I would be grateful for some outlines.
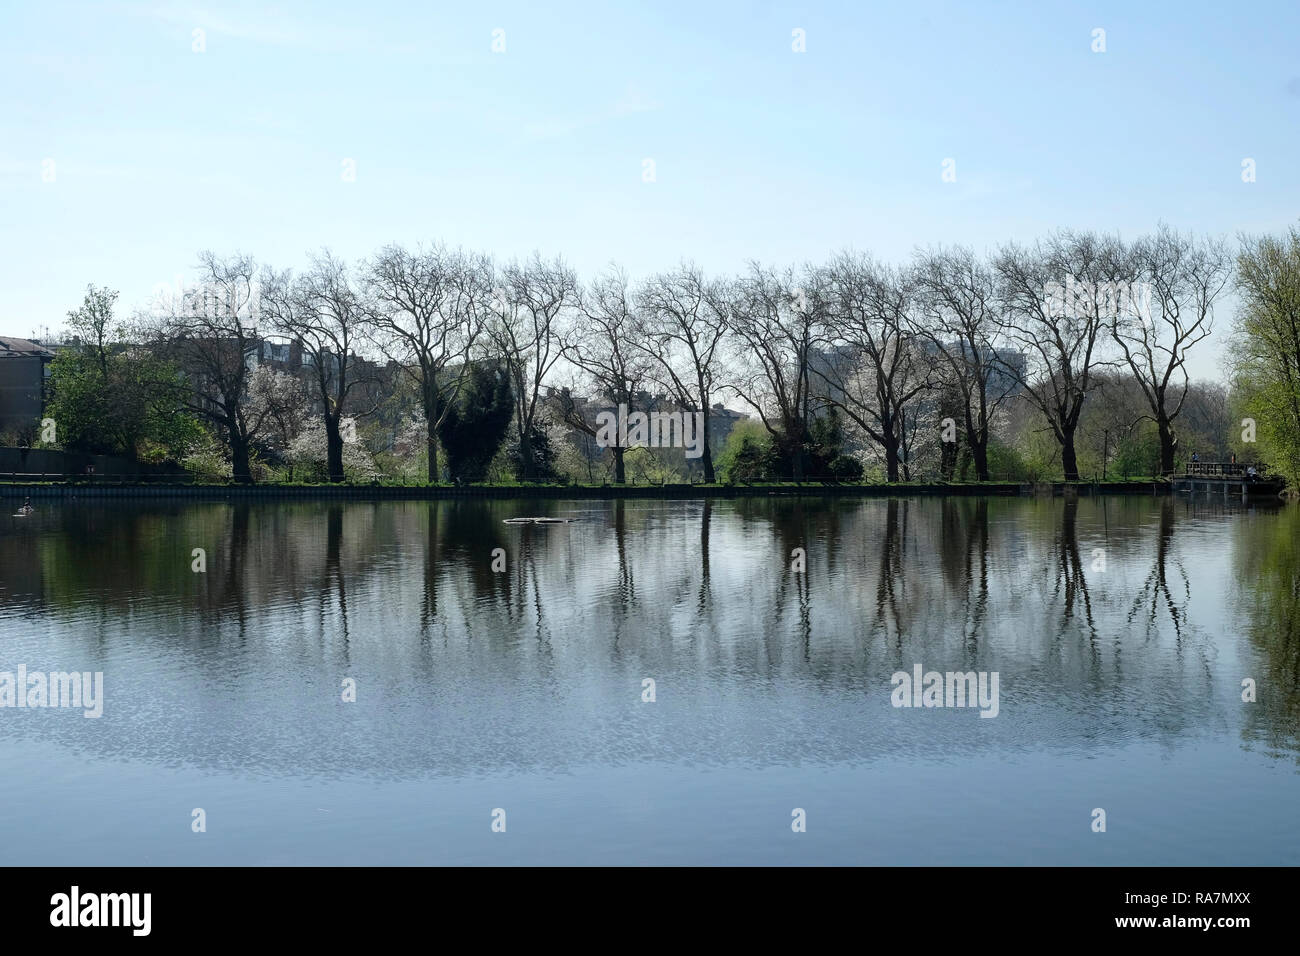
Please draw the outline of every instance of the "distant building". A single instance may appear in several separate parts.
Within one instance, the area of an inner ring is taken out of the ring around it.
[[[605,449],[597,448],[591,435],[565,421],[566,414],[595,427],[600,413],[618,414],[618,403],[609,394],[599,394],[589,397],[571,395],[564,389],[547,388],[545,396],[546,406],[554,411],[557,422],[564,430],[566,440],[592,461],[602,459]],[[708,412],[709,445],[712,457],[716,460],[736,424],[749,416],[715,403]],[[644,413],[677,412],[688,414],[695,411],[684,406],[671,396],[639,390],[632,396],[628,412],[636,411]],[[703,472],[702,458],[687,458],[684,449],[679,447],[656,447],[653,453],[661,462],[681,471],[686,477],[699,477]]]
[[[988,394],[992,397],[1015,396],[1024,390],[1021,383],[1027,372],[1028,362],[1025,354],[1014,349],[994,349],[992,355],[995,361],[987,385]]]
[[[23,339],[0,337],[0,429],[18,428],[37,425],[45,412],[46,382],[49,376],[49,363],[55,354],[39,343]]]
[[[313,415],[323,415],[325,408],[315,377],[317,356],[298,338],[254,336],[245,349],[245,364],[250,372],[261,366],[292,375],[302,381]],[[401,368],[390,360],[382,366],[352,351],[348,361],[348,374],[351,385],[349,413],[360,407],[372,407],[371,420],[388,418],[387,425],[395,436],[401,417],[378,407],[396,390]],[[336,352],[322,351],[319,356],[331,378],[338,375],[341,364],[340,356]]]

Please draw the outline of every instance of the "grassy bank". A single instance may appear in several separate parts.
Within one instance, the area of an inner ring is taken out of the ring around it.
[[[1168,494],[1169,483],[1158,481],[1057,482],[1030,484],[1011,482],[908,482],[857,484],[802,482],[768,482],[745,484],[553,484],[499,483],[474,485],[386,483],[382,482],[322,484],[292,483],[245,485],[230,483],[171,483],[120,481],[98,478],[91,481],[0,483],[0,497],[82,497],[181,498],[340,499],[547,498],[555,499],[626,498],[736,498],[758,496],[861,497],[1104,494]]]

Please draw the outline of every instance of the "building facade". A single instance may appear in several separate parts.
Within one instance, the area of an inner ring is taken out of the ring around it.
[[[0,337],[0,431],[38,426],[44,413],[49,365],[55,354],[39,343],[23,339]]]

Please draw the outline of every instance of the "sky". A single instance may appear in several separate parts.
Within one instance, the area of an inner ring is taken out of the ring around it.
[[[448,242],[509,257],[558,253],[586,277],[617,261],[635,278],[691,259],[712,273],[740,270],[751,259],[777,264],[819,261],[846,247],[901,261],[920,245],[964,243],[983,251],[1064,228],[1097,229],[1133,238],[1159,224],[1228,237],[1287,229],[1300,211],[1300,58],[1300,4],[1192,2],[718,3],[402,3],[0,2],[0,335],[55,334],[90,282],[119,290],[124,313],[146,304],[158,288],[191,281],[200,250],[247,253],[278,268],[299,268],[313,249],[359,260],[387,243]],[[1218,312],[1216,337],[1193,352],[1192,373],[1214,378],[1233,310],[1229,299]],[[1242,181],[1245,159],[1254,160],[1255,182]]]

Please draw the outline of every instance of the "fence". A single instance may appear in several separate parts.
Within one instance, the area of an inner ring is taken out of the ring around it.
[[[1256,475],[1262,476],[1268,473],[1268,466],[1261,462],[1249,463],[1227,462],[1201,462],[1188,462],[1186,470],[1186,476],[1231,478],[1244,476],[1248,474],[1248,469],[1254,468]]]

